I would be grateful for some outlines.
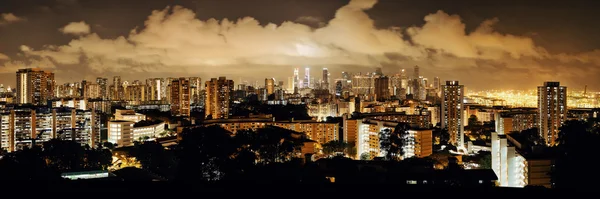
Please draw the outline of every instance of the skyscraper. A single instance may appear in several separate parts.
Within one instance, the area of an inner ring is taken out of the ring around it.
[[[295,68],[294,70],[293,79],[293,87],[290,89],[294,90],[296,87],[300,87],[302,86],[300,82],[299,75],[299,68]]]
[[[540,135],[545,141],[547,145],[552,146],[556,144],[556,138],[558,137],[559,127],[565,122],[567,115],[567,87],[561,86],[559,82],[544,82],[544,85],[538,87],[538,111],[539,131]]]
[[[305,70],[305,74],[303,83],[303,85],[304,83],[303,88],[310,88],[311,83],[310,72],[310,68],[306,67]]]
[[[269,95],[273,94],[275,90],[275,79],[273,78],[266,78],[265,80],[265,84],[266,94]]]
[[[374,82],[375,92],[375,96],[378,101],[384,101],[388,99],[389,99],[389,78],[386,76],[382,76],[375,78],[375,84]]]
[[[29,103],[39,105],[45,105],[48,99],[52,98],[54,91],[54,73],[42,71],[41,69],[35,68],[29,68],[25,69],[21,69],[16,72],[17,88],[17,104],[25,104]]]
[[[191,89],[190,82],[188,78],[178,78],[180,79],[175,79],[171,81],[170,89],[171,103],[171,114],[175,116],[182,116],[186,117],[190,116],[190,108],[191,100],[190,102],[191,93]]]
[[[401,84],[400,87],[404,89],[408,89],[408,77],[406,73],[405,69],[402,69],[400,75],[401,80]]]
[[[443,92],[442,107],[442,119],[441,128],[447,128],[450,138],[449,142],[454,145],[458,148],[464,148],[464,135],[463,116],[464,106],[463,102],[464,98],[464,85],[459,85],[459,81],[446,81],[446,84],[442,88]]]
[[[104,99],[109,99],[108,86],[108,79],[106,78],[98,77],[97,79],[96,77],[96,82],[99,86],[101,98]]]
[[[227,80],[226,77],[220,77],[218,78],[213,78],[209,81],[207,81],[205,87],[206,91],[205,108],[205,116],[207,117],[210,115],[213,119],[224,118],[228,118],[229,114],[230,104],[229,104],[234,88],[234,84],[233,80]]]
[[[418,79],[420,76],[419,66],[417,64],[416,66],[415,64],[414,69],[413,79]]]
[[[329,73],[327,68],[323,68],[323,76],[322,83],[321,85],[322,89],[329,89]]]

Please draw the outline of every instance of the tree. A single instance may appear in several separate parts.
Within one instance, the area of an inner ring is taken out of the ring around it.
[[[481,122],[479,122],[477,116],[473,115],[471,115],[468,119],[468,126],[470,127],[481,126]]]
[[[361,154],[360,159],[361,160],[371,160],[370,154],[367,152],[365,152]]]
[[[544,139],[540,136],[538,129],[539,128],[532,128],[521,131],[519,134],[524,140],[528,146],[537,146],[544,145],[545,143]]]
[[[332,140],[322,145],[323,149],[323,153],[326,155],[333,155],[338,152],[340,152],[347,155],[350,155],[349,152],[352,147],[351,145],[346,142],[337,140]]]
[[[555,187],[561,189],[571,189],[592,190],[600,185],[596,179],[600,178],[600,173],[593,162],[590,162],[590,158],[596,157],[600,150],[593,146],[600,142],[600,138],[599,123],[592,121],[587,122],[575,120],[568,120],[559,128],[560,129],[557,141],[557,146],[553,147],[556,151],[558,155],[554,169],[551,173],[553,182]]]
[[[488,151],[487,153],[482,151],[481,150],[478,154],[479,158],[478,163],[480,165],[480,169],[491,169],[491,155]]]
[[[175,154],[179,161],[176,176],[176,180],[190,181],[200,179],[206,181],[211,181],[218,180],[224,177],[227,162],[237,149],[234,144],[230,132],[218,126],[210,126],[206,127],[186,128],[182,133],[182,139],[175,148]]]
[[[381,150],[384,154],[384,158],[387,160],[400,160],[405,152],[404,147],[409,145],[412,142],[414,142],[414,139],[410,137],[408,131],[410,127],[407,123],[400,123],[395,127],[394,131],[387,129],[382,130],[379,135],[380,147]]]

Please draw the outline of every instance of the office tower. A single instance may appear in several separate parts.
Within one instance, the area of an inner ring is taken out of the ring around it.
[[[170,89],[171,103],[171,114],[175,116],[179,116],[190,117],[190,98],[191,94],[190,83],[189,79],[185,78],[178,78],[180,79],[175,79],[171,81]]]
[[[29,68],[25,69],[20,69],[16,72],[17,88],[17,104],[28,104],[45,105],[48,99],[52,98],[54,94],[54,88],[55,84],[54,77],[54,73],[42,71],[41,69],[35,68]]]
[[[190,86],[190,92],[191,100],[190,100],[192,104],[199,104],[200,102],[200,97],[202,89],[202,85],[201,78],[199,77],[191,77],[189,78]]]
[[[100,94],[102,99],[109,99],[108,84],[108,79],[106,78],[99,77],[97,78],[96,79],[96,83],[99,85],[100,89]]]
[[[417,65],[415,65],[414,68],[413,79],[418,79],[420,76],[419,66]]]
[[[446,84],[442,88],[443,96],[442,103],[442,128],[447,128],[448,132],[450,136],[450,143],[454,145],[458,148],[464,147],[464,133],[463,118],[464,106],[463,102],[464,98],[464,85],[459,85],[459,81],[446,81]]]
[[[322,89],[329,89],[329,75],[330,75],[327,68],[323,68],[323,74],[321,86]]]
[[[305,70],[305,76],[303,82],[303,88],[309,88],[311,84],[310,73],[310,68],[306,67]]]
[[[273,94],[275,90],[275,79],[273,78],[266,78],[265,81],[265,86],[266,94],[267,96]]]
[[[286,89],[289,93],[293,92],[295,85],[296,85],[294,81],[294,77],[288,77],[288,81]]]
[[[401,83],[400,87],[406,90],[407,88],[408,90],[408,77],[406,73],[405,69],[402,69],[400,74],[401,82]]]
[[[388,99],[389,99],[389,77],[385,76],[380,76],[375,79],[374,87],[375,89],[375,98],[379,101],[384,101]]]
[[[293,90],[297,87],[302,87],[301,82],[299,78],[299,68],[295,68],[294,70],[293,79],[293,86],[295,86],[291,89]]]
[[[565,122],[567,115],[567,87],[561,86],[559,82],[544,82],[544,85],[538,87],[538,111],[539,131],[540,135],[545,141],[547,145],[552,146],[556,144],[556,138],[558,138],[559,127]]]
[[[206,117],[210,116],[214,119],[225,118],[225,119],[229,117],[230,101],[234,88],[234,84],[233,80],[227,80],[226,77],[221,77],[217,78],[213,78],[209,81],[207,81],[205,86],[206,92],[205,109],[205,113]]]

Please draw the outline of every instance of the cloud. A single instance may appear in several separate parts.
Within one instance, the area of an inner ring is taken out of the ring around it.
[[[15,16],[13,13],[3,13],[1,14],[0,15],[0,25],[4,25],[12,23],[20,22],[25,20],[26,19]]]
[[[79,21],[81,22],[72,22],[68,24],[62,28],[59,29],[59,31],[65,34],[81,35],[88,34],[91,32],[90,26],[83,21]]]
[[[9,58],[7,55],[0,53],[0,61],[3,60],[10,60],[10,56]]]
[[[536,45],[530,37],[500,33],[494,30],[494,25],[501,22],[497,19],[484,20],[474,31],[467,32],[460,17],[440,11],[424,16],[425,25],[405,28],[376,28],[373,21],[365,11],[373,7],[377,0],[352,0],[349,4],[338,9],[333,19],[320,26],[309,26],[308,21],[319,21],[313,17],[302,17],[294,22],[288,21],[280,24],[262,23],[251,17],[236,19],[217,19],[199,20],[192,10],[178,6],[153,11],[146,20],[143,27],[132,29],[129,34],[112,39],[103,38],[92,32],[85,22],[73,22],[61,29],[62,33],[80,35],[67,44],[58,46],[49,45],[38,49],[21,46],[24,58],[53,63],[53,67],[81,67],[95,74],[114,73],[130,74],[146,72],[187,74],[200,71],[212,75],[234,75],[255,77],[259,76],[282,75],[276,67],[319,66],[327,67],[331,70],[382,66],[399,68],[419,65],[424,72],[448,79],[464,80],[474,86],[522,84],[525,80],[529,81],[552,77],[562,71],[561,78],[574,83],[581,83],[580,75],[591,74],[600,75],[600,51],[577,54],[550,54],[543,48]]]
[[[294,22],[295,22],[311,26],[312,27],[316,27],[318,28],[323,27],[327,24],[322,19],[318,17],[308,16],[300,16],[302,17],[298,17]]]

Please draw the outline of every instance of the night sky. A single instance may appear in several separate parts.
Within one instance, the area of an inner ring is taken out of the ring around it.
[[[559,81],[573,90],[582,90],[585,84],[589,90],[600,90],[600,32],[599,1],[551,1],[517,0],[493,1],[461,0],[454,1],[440,0],[378,0],[144,0],[0,0],[0,83],[14,87],[16,69],[28,67],[40,67],[55,72],[57,83],[92,80],[99,76],[108,77],[119,75],[129,81],[154,77],[200,76],[205,79],[224,75],[234,80],[261,80],[270,77],[286,81],[293,73],[293,68],[311,66],[313,76],[318,77],[323,66],[329,68],[333,79],[341,77],[340,71],[361,72],[374,72],[376,67],[382,67],[385,74],[396,74],[402,67],[412,72],[413,65],[420,65],[422,75],[431,79],[437,75],[443,80],[460,80],[468,89],[532,89],[548,80]]]

